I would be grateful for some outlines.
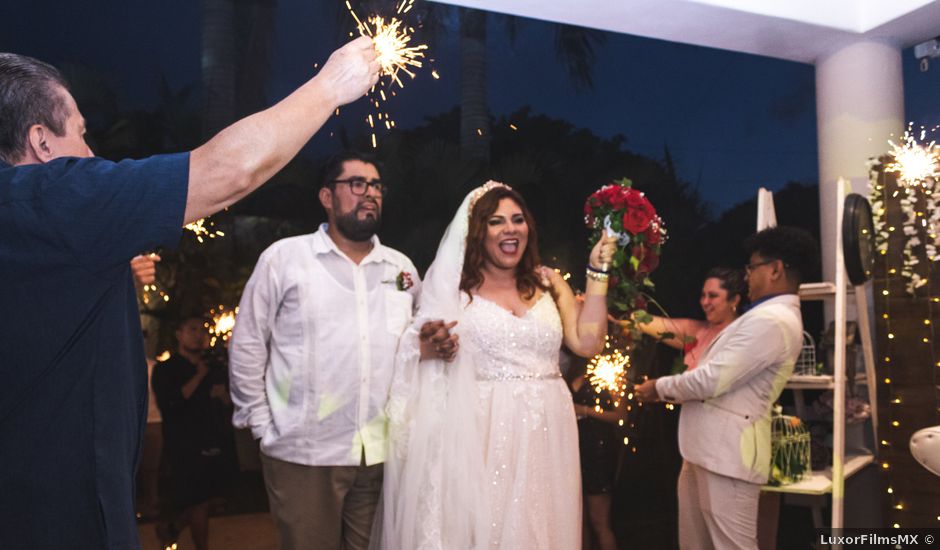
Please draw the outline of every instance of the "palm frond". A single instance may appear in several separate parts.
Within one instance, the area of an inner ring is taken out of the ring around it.
[[[606,42],[606,36],[601,31],[568,25],[561,24],[556,27],[555,37],[556,57],[564,64],[577,91],[593,89],[593,67],[596,57],[596,48]]]

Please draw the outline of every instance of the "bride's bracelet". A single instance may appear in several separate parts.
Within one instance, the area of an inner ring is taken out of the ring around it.
[[[599,270],[595,268],[588,264],[586,271],[586,277],[597,282],[603,283],[607,283],[609,278],[609,272]]]

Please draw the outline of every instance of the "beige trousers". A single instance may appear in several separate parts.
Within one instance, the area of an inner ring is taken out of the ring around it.
[[[383,465],[365,466],[306,466],[278,460],[261,453],[262,468],[269,500],[269,505],[280,535],[282,550],[367,550],[374,516],[382,484]]]
[[[684,460],[678,481],[679,541],[681,550],[757,550],[757,522],[760,485],[716,474]]]

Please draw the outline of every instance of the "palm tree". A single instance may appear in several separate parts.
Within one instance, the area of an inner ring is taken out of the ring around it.
[[[204,89],[204,137],[209,138],[233,121],[235,114],[235,11],[233,0],[202,0],[202,53],[201,64]]]
[[[486,12],[473,9],[468,9],[461,12],[460,23],[460,52],[461,56],[460,75],[460,104],[461,108],[460,137],[461,150],[465,157],[488,162],[490,154],[491,130],[490,115],[487,100],[486,44],[487,16]]]
[[[460,139],[461,149],[465,156],[487,163],[490,156],[491,130],[490,114],[487,101],[486,38],[488,23],[496,19],[493,15],[483,11],[471,9],[460,9],[460,19],[461,81],[461,118]],[[589,90],[593,88],[593,65],[596,47],[605,41],[605,35],[597,30],[559,24],[555,28],[555,45],[556,57],[565,67],[572,82],[577,90]],[[519,18],[505,15],[505,24],[512,43],[515,39]]]

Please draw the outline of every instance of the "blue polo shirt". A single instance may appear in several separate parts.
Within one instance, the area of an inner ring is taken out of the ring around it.
[[[134,480],[147,408],[147,375],[136,297],[128,261],[134,256],[159,246],[176,246],[180,237],[187,192],[189,154],[185,153],[116,163],[97,158],[61,158],[48,163],[14,167],[0,163],[0,549],[139,548],[134,511]]]

